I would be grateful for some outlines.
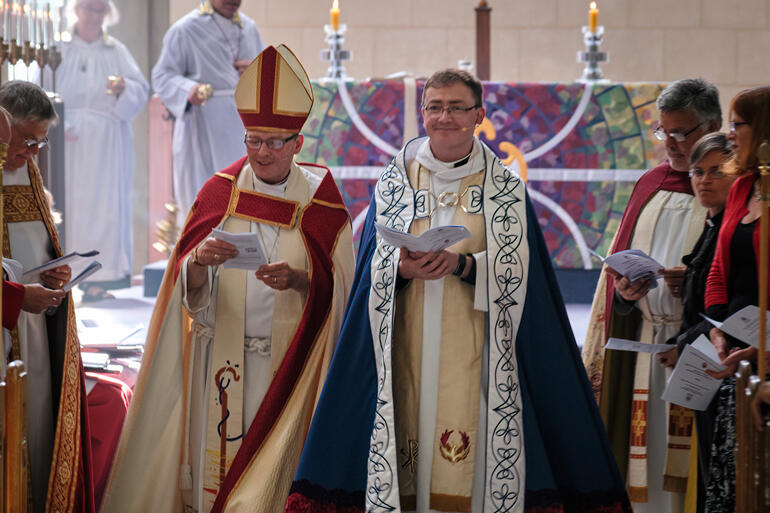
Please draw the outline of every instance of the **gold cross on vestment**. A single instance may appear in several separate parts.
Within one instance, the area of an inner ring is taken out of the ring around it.
[[[405,458],[402,468],[406,470],[413,475],[416,473],[416,469],[418,453],[418,442],[415,440],[408,440],[408,446],[406,449],[402,448],[400,452]]]

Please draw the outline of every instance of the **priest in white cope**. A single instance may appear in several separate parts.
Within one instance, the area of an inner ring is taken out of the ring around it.
[[[27,417],[31,498],[30,511],[41,513],[47,511],[94,512],[90,462],[91,453],[85,414],[86,400],[72,297],[61,289],[70,280],[71,270],[66,265],[23,279],[22,273],[62,255],[50,208],[34,158],[47,143],[48,128],[58,119],[52,102],[41,88],[29,82],[13,81],[0,86],[0,106],[7,110],[12,119],[12,134],[3,171],[4,226],[3,231],[3,266],[9,280],[24,282],[24,301],[28,303],[38,297],[37,306],[23,303],[15,327],[4,335],[11,341],[7,356],[8,361],[23,360],[28,375],[27,388]],[[51,316],[43,312],[47,308],[55,308]],[[57,292],[48,294],[42,286]]]
[[[200,6],[183,17],[170,27],[164,38],[162,52],[152,72],[152,87],[174,118],[173,147],[173,191],[182,216],[188,212],[199,190],[214,170],[223,169],[242,155],[241,126],[233,96],[240,74],[264,47],[254,21],[238,11],[242,0],[204,0]]]
[[[293,161],[303,145],[300,132],[313,104],[311,83],[297,58],[284,45],[266,48],[246,69],[234,94],[245,129],[246,156],[212,176],[200,191],[169,264],[153,314],[140,373],[105,498],[104,512],[181,511],[183,507],[203,513],[227,511],[276,512],[283,507],[339,330],[354,268],[351,222],[329,169]],[[222,266],[239,253],[234,246],[209,236],[213,228],[254,234],[268,262],[255,271]]]
[[[490,513],[500,511],[629,512],[630,508],[579,357],[538,222],[516,169],[508,169],[473,132],[485,117],[481,83],[465,71],[445,70],[433,74],[424,85],[422,115],[427,137],[408,142],[379,178],[362,236],[354,287],[337,347],[285,510],[289,513],[338,511],[453,512]],[[375,234],[375,222],[417,236],[438,226],[463,225],[471,236],[444,250],[422,253],[394,247]]]
[[[91,277],[90,281],[117,282],[116,286],[127,286],[132,269],[133,245],[132,210],[134,179],[134,143],[131,123],[147,102],[149,85],[129,51],[121,42],[106,33],[106,27],[117,23],[118,13],[112,2],[105,0],[71,0],[70,7],[76,20],[70,31],[64,34],[61,48],[63,59],[56,73],[57,91],[62,97],[65,109],[66,171],[64,216],[66,251],[99,250],[102,269]],[[93,285],[94,291],[85,286],[87,296],[96,299],[105,291],[102,286]],[[53,84],[50,70],[45,70],[44,82],[50,91]]]
[[[601,276],[593,302],[589,329],[583,349],[583,356],[621,472],[625,474],[635,512],[682,513],[687,485],[693,418],[691,410],[660,400],[668,377],[666,369],[654,362],[649,354],[603,350],[609,336],[661,344],[677,333],[682,321],[681,290],[675,296],[667,286],[650,287],[651,281],[641,279],[632,283],[609,268]],[[683,79],[669,85],[656,100],[661,119],[653,134],[665,143],[667,158],[665,162],[645,173],[635,186],[618,230],[611,252],[632,248],[643,250],[668,269],[681,266],[682,257],[690,253],[704,226],[707,210],[694,198],[688,172],[690,148],[705,134],[719,129],[722,119],[717,87],[701,79]]]

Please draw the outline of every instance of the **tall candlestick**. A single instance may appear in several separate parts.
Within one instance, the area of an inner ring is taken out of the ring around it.
[[[0,1],[0,5],[2,8],[2,23],[3,37],[5,40],[9,40],[8,27],[8,13],[7,11],[8,7],[5,1]]]
[[[589,29],[591,33],[596,33],[598,22],[598,13],[599,11],[596,2],[591,2],[589,12]]]
[[[334,0],[332,8],[330,10],[330,24],[335,31],[339,31],[339,21],[340,13],[339,4],[338,0]]]

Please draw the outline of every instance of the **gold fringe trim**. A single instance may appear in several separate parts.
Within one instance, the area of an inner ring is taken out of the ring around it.
[[[416,511],[416,495],[410,495],[406,496],[400,496],[400,503],[402,511]]]
[[[628,492],[629,498],[631,502],[644,503],[648,503],[648,487],[638,487],[628,486]]]
[[[472,501],[470,497],[456,495],[436,494],[430,493],[430,508],[438,511],[464,513],[471,513],[471,509]]]
[[[664,475],[663,478],[663,490],[670,492],[686,493],[687,489],[687,477],[679,477]]]

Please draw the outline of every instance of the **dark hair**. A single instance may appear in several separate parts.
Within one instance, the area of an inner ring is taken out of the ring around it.
[[[718,90],[714,85],[702,79],[682,79],[669,84],[661,93],[656,101],[657,108],[662,112],[693,110],[701,122],[715,121],[721,126],[722,122],[722,114]]]
[[[14,123],[27,122],[38,122],[42,121],[55,122],[58,118],[52,102],[45,91],[31,82],[17,80],[5,83],[0,88],[0,105],[8,111]]]
[[[426,92],[429,88],[441,88],[458,82],[467,86],[471,90],[476,106],[483,106],[483,102],[482,98],[483,92],[483,88],[480,81],[471,74],[466,71],[452,68],[448,68],[437,72],[430,76],[424,86],[422,96],[422,103],[424,103]]]
[[[696,163],[703,159],[706,155],[713,151],[717,151],[727,157],[732,157],[734,153],[731,148],[727,135],[721,132],[712,132],[701,137],[693,146],[690,153],[690,168],[694,167]]]
[[[740,116],[752,128],[752,135],[748,153],[745,162],[737,162],[740,171],[756,169],[758,165],[757,150],[764,139],[770,141],[770,86],[764,86],[744,90],[737,94],[731,101],[730,110]]]

